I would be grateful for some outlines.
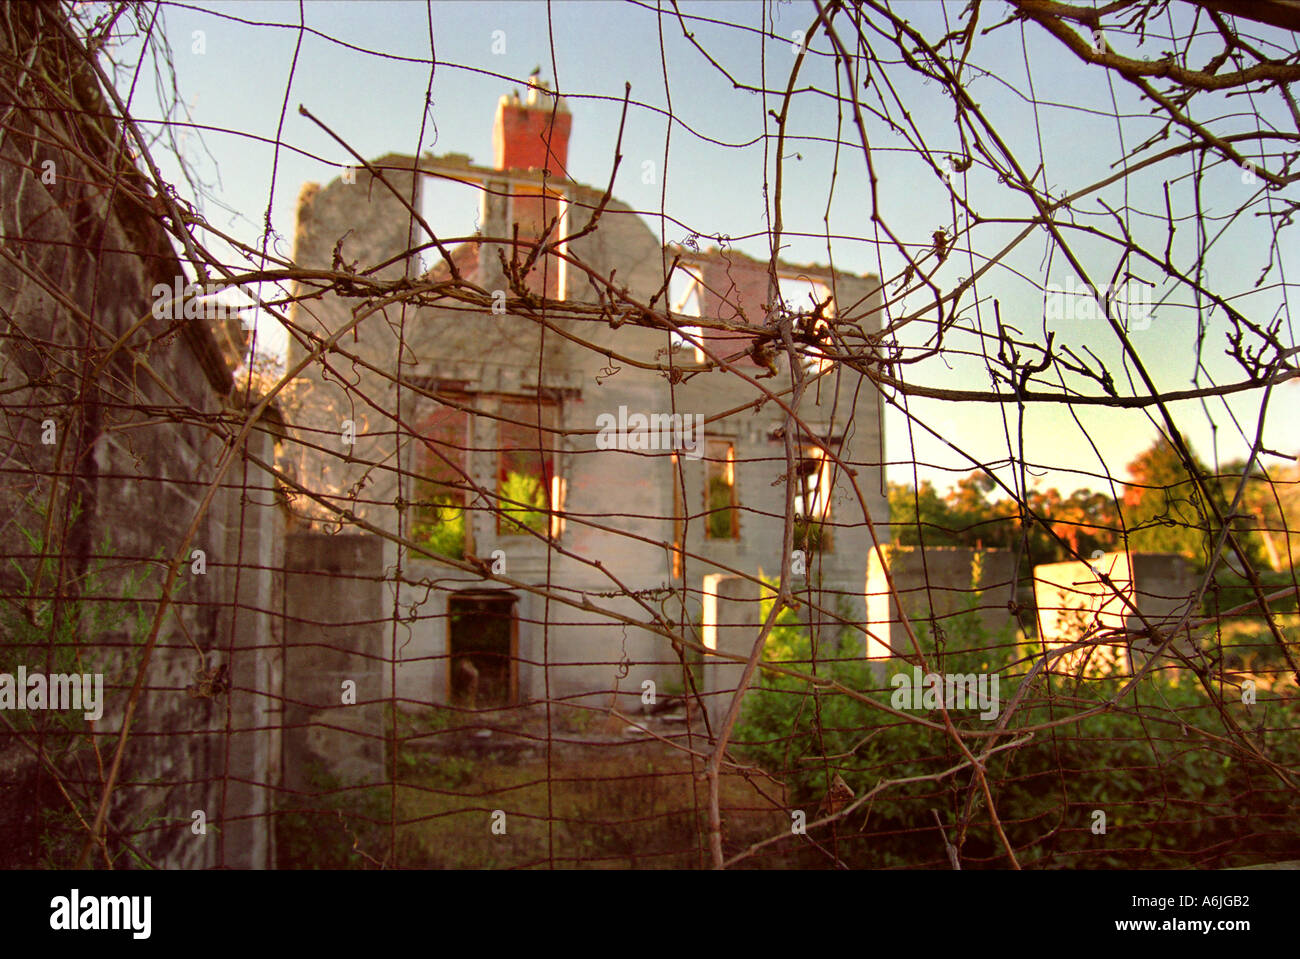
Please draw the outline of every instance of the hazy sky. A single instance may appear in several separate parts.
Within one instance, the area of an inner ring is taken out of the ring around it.
[[[683,3],[692,34],[717,65],[686,39],[670,5],[660,17],[653,3],[307,3],[300,9],[297,3],[163,4],[159,28],[171,45],[181,103],[171,117],[203,128],[181,146],[208,193],[200,206],[215,226],[257,245],[269,203],[274,249],[290,257],[296,199],[304,182],[331,180],[350,156],[297,111],[302,103],[366,157],[395,152],[461,152],[490,165],[492,120],[498,96],[520,87],[535,65],[563,92],[574,115],[569,171],[578,181],[603,186],[608,180],[625,81],[633,98],[615,194],[638,210],[665,241],[723,236],[752,256],[770,255],[764,175],[774,169],[776,97],[733,88],[723,69],[740,83],[783,90],[795,58],[790,41],[763,40],[759,27],[786,39],[815,18],[810,4]],[[1073,191],[1113,172],[1112,164],[1157,129],[1128,88],[1081,64],[1036,26],[1011,25],[977,39],[966,87],[1027,171],[1040,165],[1053,195]],[[865,165],[852,120],[824,93],[840,85],[824,39],[817,39],[801,73],[788,124],[782,213],[787,233],[782,258],[888,275],[900,269],[901,257],[875,240]],[[1105,483],[1063,470],[1116,474],[1155,437],[1153,421],[1142,412],[1086,409],[1051,406],[1026,410],[1024,457],[1051,469],[1043,482],[1069,489]],[[885,122],[866,116],[879,176],[880,212],[896,235],[921,247],[954,217],[945,184]],[[1266,221],[1249,216],[1213,244],[1202,266],[1208,287],[1235,295],[1234,306],[1262,322],[1285,314],[1287,286],[1300,270],[1294,242],[1281,244],[1278,265],[1261,289],[1253,288],[1274,239]],[[965,314],[991,330],[994,298],[1004,322],[1041,341],[1045,321],[1041,283],[1073,280],[1041,232],[1023,243],[980,281]],[[978,459],[993,462],[1020,448],[1014,406],[913,400],[912,413]],[[1191,386],[1197,313],[1192,303],[1160,303],[1132,340],[1162,389]],[[1174,407],[1180,426],[1206,461],[1242,456],[1259,414],[1258,394]],[[891,479],[911,481],[911,459],[942,486],[971,469],[967,459],[920,430],[910,439],[903,415],[890,409],[885,427]],[[900,65],[884,72],[931,148],[954,152],[960,147],[951,101]],[[1133,208],[1163,212],[1163,183],[1169,183],[1176,218],[1191,210],[1193,160],[1133,178],[1127,187]],[[1093,313],[1047,320],[1060,345],[1091,348],[1126,383],[1113,335]],[[940,387],[987,390],[990,380],[980,361],[948,356],[908,370],[912,381]],[[1027,216],[1031,206],[976,165],[961,186],[985,218]],[[1274,392],[1264,445],[1294,455],[1300,445],[1299,388],[1294,380]],[[1232,213],[1261,187],[1223,163],[1205,174],[1201,202],[1215,216]],[[948,285],[970,274],[1020,230],[992,222],[971,235],[972,253],[955,250],[940,274]],[[957,23],[965,3],[894,4],[932,40]],[[1224,357],[1222,328],[1212,318],[1203,360],[1217,383],[1236,381],[1242,373]],[[133,87],[133,112],[153,130],[162,114],[154,81],[147,71]],[[1115,249],[1078,239],[1076,249],[1095,278],[1110,278]],[[1158,251],[1167,242],[1164,220],[1133,214],[1128,229]],[[1196,224],[1182,219],[1170,249],[1187,267]],[[1113,230],[1115,221],[1090,197],[1075,213]],[[1254,117],[1253,105],[1236,104],[1243,130],[1287,117]],[[430,14],[435,67],[423,141],[419,136],[430,69]],[[1103,194],[1114,209],[1123,209],[1126,187],[1118,183]],[[159,155],[165,176],[178,177],[176,163]],[[283,335],[263,325],[261,336],[273,346]],[[118,87],[129,94],[133,77],[123,73]],[[1295,343],[1287,318],[1282,338]]]

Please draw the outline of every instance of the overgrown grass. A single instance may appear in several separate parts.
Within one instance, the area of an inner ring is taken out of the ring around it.
[[[389,830],[390,786],[336,792],[311,801],[288,804],[278,817],[277,836],[280,868],[376,868],[379,863],[408,868],[473,869],[548,868],[552,860],[560,868],[696,868],[708,849],[704,785],[693,778],[688,761],[655,745],[617,743],[573,749],[548,765],[544,757],[510,761],[417,753],[399,762],[401,782],[396,787],[398,828]],[[729,851],[788,828],[789,817],[766,801],[739,775],[726,775],[722,793]],[[340,784],[318,771],[313,784],[322,791],[340,790]],[[389,855],[390,838],[395,838],[395,855]]]
[[[102,674],[102,692],[129,682],[139,661],[140,649],[151,625],[154,599],[143,598],[152,575],[148,565],[118,560],[107,532],[80,573],[71,562],[60,569],[61,545],[44,540],[45,505],[28,499],[26,505],[41,528],[32,530],[15,521],[13,527],[26,542],[29,557],[8,556],[5,573],[16,588],[0,607],[0,673],[16,674],[20,666],[40,674]],[[41,742],[42,766],[32,766],[22,787],[37,794],[24,799],[40,811],[32,816],[12,807],[0,820],[10,838],[0,860],[11,865],[69,868],[77,858],[86,835],[83,825],[68,803],[74,803],[82,818],[92,815],[99,781],[99,759],[94,752],[83,710],[6,710],[0,730],[6,734],[6,748],[22,765],[33,761],[22,743]],[[111,829],[108,855],[113,862],[147,865],[127,844],[113,841]],[[140,812],[133,826],[142,828],[158,821],[155,812]],[[74,503],[68,525],[76,525],[81,511]]]
[[[1022,865],[1042,868],[1230,866],[1300,856],[1300,826],[1295,795],[1249,749],[1231,749],[1234,734],[1195,676],[1176,671],[1152,673],[1118,709],[1100,713],[1074,724],[1036,732],[1024,746],[997,754],[987,766],[999,819]],[[859,796],[882,782],[938,775],[965,760],[946,733],[896,718],[848,696],[785,677],[765,676],[749,699],[735,736],[738,750],[787,785],[791,807],[813,808],[838,773]],[[934,813],[952,834],[964,818],[969,825],[962,852],[964,868],[1009,865],[968,769],[938,779],[894,784],[836,827],[835,850],[849,865],[874,868],[949,867]],[[972,611],[949,620],[946,635],[937,644],[922,621],[915,624],[934,671],[963,673],[998,672],[1004,709],[1028,667],[1009,669],[1019,646],[1009,634],[990,638]],[[1010,740],[1019,729],[1103,704],[1118,693],[1127,676],[1078,681],[1039,677],[1009,724]],[[1236,726],[1255,729],[1250,738],[1293,777],[1300,771],[1300,714],[1293,700],[1252,707],[1229,700],[1226,705]],[[879,673],[859,657],[840,649],[838,658],[822,661],[817,670],[887,706],[891,699],[886,673],[911,669],[896,661]],[[768,658],[811,670],[808,632],[783,615],[768,644]],[[949,711],[957,726],[988,726],[973,712]],[[1106,833],[1093,832],[1095,810],[1106,813]],[[916,714],[938,724],[942,716],[935,710]]]

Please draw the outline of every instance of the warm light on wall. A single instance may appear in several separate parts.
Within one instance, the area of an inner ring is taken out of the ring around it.
[[[723,574],[708,574],[703,577],[702,596],[702,640],[705,647],[710,650],[717,650],[717,588]]]

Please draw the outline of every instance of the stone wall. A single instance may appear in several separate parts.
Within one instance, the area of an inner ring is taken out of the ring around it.
[[[290,533],[285,546],[284,775],[286,789],[311,793],[335,786],[381,782],[384,778],[383,701],[387,660],[391,660],[392,635],[391,608],[385,609],[382,541],[373,535]]]
[[[886,659],[914,653],[902,616],[914,623],[924,623],[932,636],[936,626],[949,633],[965,618],[974,616],[991,640],[1009,634],[1014,641],[1015,621],[1006,604],[1015,596],[1015,554],[1007,550],[979,550],[957,547],[913,547],[888,544],[872,550],[866,582],[869,639],[868,659]],[[884,574],[887,568],[893,580],[895,592],[891,593]]]
[[[1081,668],[1092,674],[1138,669],[1155,648],[1148,627],[1164,635],[1189,609],[1196,585],[1191,565],[1182,556],[1171,554],[1133,553],[1108,553],[1092,559],[1091,563],[1069,562],[1035,566],[1034,579],[1040,635],[1049,650],[1088,637],[1096,637],[1094,645],[1059,656],[1051,667],[1056,672],[1075,673]],[[1185,632],[1176,644],[1185,652],[1190,649],[1190,637]]]
[[[56,5],[23,5],[8,14],[15,33],[0,30],[0,68],[6,88],[17,92],[0,146],[0,375],[4,389],[0,422],[7,452],[0,469],[0,580],[5,596],[1,671],[44,668],[66,660],[104,675],[104,713],[56,766],[81,815],[92,819],[102,785],[84,736],[92,727],[106,765],[112,755],[167,567],[198,516],[196,536],[182,558],[182,572],[150,662],[107,822],[110,851],[119,867],[146,862],[162,867],[265,866],[270,855],[266,793],[276,778],[273,743],[265,728],[277,649],[270,622],[280,516],[267,476],[238,462],[204,509],[226,441],[216,424],[230,413],[231,365],[239,360],[239,325],[154,317],[155,285],[173,286],[183,270],[159,221],[153,190],[121,150],[111,111],[78,50],[58,31]],[[85,836],[50,776],[6,725],[0,733],[0,858],[6,865],[71,864]],[[273,460],[273,436],[258,430],[248,447]],[[57,718],[30,712],[16,719],[51,733]],[[45,92],[43,76],[63,76],[67,86],[56,98]],[[203,812],[207,832],[194,832],[195,812]],[[42,831],[56,842],[52,851],[41,852]],[[60,818],[41,826],[41,810]],[[26,74],[16,64],[32,53]]]

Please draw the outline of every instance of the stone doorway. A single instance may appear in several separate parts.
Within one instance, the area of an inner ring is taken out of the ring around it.
[[[515,612],[516,595],[502,591],[467,592],[452,595],[448,601],[448,647],[450,660],[448,698],[453,705],[469,709],[489,709],[512,705],[517,702],[517,646],[518,630]]]

